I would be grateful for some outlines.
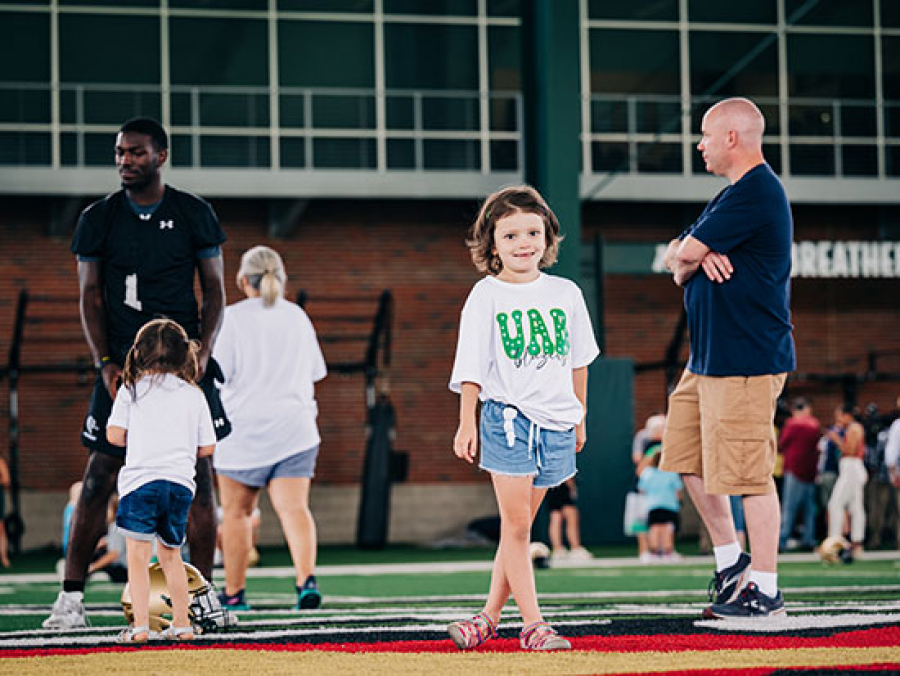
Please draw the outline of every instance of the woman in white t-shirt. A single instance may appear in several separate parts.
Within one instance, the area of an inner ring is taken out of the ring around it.
[[[223,515],[221,530],[226,586],[220,597],[224,607],[232,609],[249,609],[245,597],[246,574],[252,545],[252,515],[262,487],[267,487],[272,505],[278,514],[296,571],[297,608],[317,608],[322,603],[315,576],[316,526],[307,502],[320,442],[316,421],[317,411],[313,384],[326,376],[326,367],[311,320],[299,306],[284,299],[286,275],[281,257],[272,248],[257,246],[244,253],[236,283],[247,298],[226,308],[224,321],[213,352],[226,378],[220,395],[234,427],[230,436],[220,441],[214,460]]]
[[[588,366],[599,353],[582,293],[572,281],[540,272],[555,262],[560,241],[558,220],[540,195],[529,186],[507,188],[488,197],[471,229],[468,243],[476,268],[489,274],[474,285],[462,311],[458,343],[450,388],[461,395],[459,427],[454,440],[454,454],[472,464],[480,436],[476,418],[476,402],[481,399],[480,442],[480,468],[490,472],[501,518],[501,535],[487,601],[482,612],[472,618],[450,624],[447,630],[459,649],[470,649],[497,635],[495,630],[510,593],[514,596],[525,625],[519,637],[523,650],[568,650],[572,645],[543,620],[538,604],[528,546],[532,522],[548,488],[562,484],[576,473],[575,455],[584,445]]]
[[[126,539],[128,574],[134,622],[118,636],[121,642],[146,642],[149,637],[150,576],[148,568],[155,540],[160,541],[156,553],[163,571],[172,607],[173,620],[164,635],[168,639],[191,640],[195,637],[188,615],[188,581],[180,550],[194,493],[197,458],[212,455],[216,441],[212,418],[202,390],[194,384],[198,373],[197,355],[199,343],[190,340],[182,327],[172,320],[158,319],[147,323],[139,331],[125,361],[122,378],[107,425],[107,439],[112,444],[125,447],[125,463],[118,475],[119,502],[115,524]]]

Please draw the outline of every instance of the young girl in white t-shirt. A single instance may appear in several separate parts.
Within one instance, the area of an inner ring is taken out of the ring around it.
[[[128,576],[135,622],[119,635],[121,642],[146,642],[149,637],[149,566],[154,540],[158,540],[157,556],[164,573],[174,619],[162,637],[177,640],[189,640],[195,637],[188,615],[188,582],[180,550],[183,543],[188,515],[196,486],[194,481],[197,458],[212,455],[216,439],[211,416],[202,391],[194,383],[198,370],[197,359],[198,343],[190,340],[180,324],[167,319],[158,319],[147,323],[140,330],[127,356],[122,374],[122,384],[117,393],[107,427],[107,437],[110,443],[126,447],[125,464],[118,476],[119,505],[115,523],[126,538]]]
[[[476,268],[489,274],[473,287],[462,311],[457,351],[450,387],[461,395],[459,427],[454,440],[454,454],[470,463],[474,462],[479,435],[476,423],[476,403],[481,399],[481,468],[490,471],[501,519],[501,537],[494,565],[488,599],[482,611],[473,618],[449,624],[448,633],[460,649],[471,649],[496,636],[502,608],[513,594],[525,624],[519,637],[523,650],[571,650],[571,644],[544,621],[538,605],[529,547],[531,524],[547,489],[565,482],[576,473],[575,455],[584,446],[588,366],[599,353],[582,293],[572,281],[540,272],[556,261],[560,238],[558,221],[541,196],[529,186],[506,188],[488,197],[470,231],[468,243]]]

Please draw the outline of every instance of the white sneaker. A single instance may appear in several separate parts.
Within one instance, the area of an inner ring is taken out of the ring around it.
[[[573,561],[586,561],[593,560],[594,557],[590,551],[583,547],[579,547],[570,551],[569,555],[569,559]]]
[[[43,621],[42,626],[46,629],[68,629],[85,627],[86,623],[84,607],[81,594],[77,592],[69,592],[61,591],[53,605],[51,615]]]
[[[650,564],[658,562],[658,558],[657,555],[651,552],[645,552],[639,555],[639,562],[642,564]]]

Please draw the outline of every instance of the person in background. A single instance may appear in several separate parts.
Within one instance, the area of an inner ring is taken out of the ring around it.
[[[638,481],[638,489],[646,495],[648,514],[648,546],[656,561],[678,561],[681,557],[674,550],[675,535],[680,524],[679,516],[681,495],[684,485],[678,473],[666,472],[659,469],[661,449],[657,447],[646,459]]]
[[[838,478],[828,504],[829,520],[829,537],[840,537],[842,533],[845,509],[850,512],[850,528],[851,556],[855,557],[862,551],[865,536],[866,518],[864,499],[864,491],[868,476],[864,465],[865,447],[865,435],[863,427],[854,417],[854,407],[848,403],[841,408],[839,424],[843,431],[843,435],[833,431],[828,432],[829,439],[839,447],[841,452]]]
[[[224,607],[236,610],[249,608],[245,597],[246,573],[253,548],[253,515],[261,490],[265,487],[282,526],[295,569],[296,609],[317,609],[323,602],[315,574],[317,547],[316,523],[309,508],[309,496],[321,440],[316,421],[315,385],[328,374],[312,322],[302,308],[284,298],[287,275],[280,254],[267,246],[255,246],[243,254],[236,281],[246,298],[226,308],[225,318],[214,354],[224,373],[222,400],[232,419],[233,433],[219,444],[214,460],[223,515],[221,527],[226,582],[220,600]]]
[[[782,517],[779,541],[779,551],[785,551],[799,511],[804,516],[801,548],[811,552],[817,545],[816,530],[815,482],[818,459],[818,443],[821,436],[821,423],[812,415],[812,406],[808,400],[799,396],[792,404],[792,415],[784,424],[779,439],[779,445],[784,457],[784,479],[782,497]]]
[[[551,563],[557,563],[563,561],[588,561],[594,558],[591,552],[582,546],[580,538],[580,518],[577,502],[577,488],[575,479],[572,478],[561,484],[548,490],[545,503],[549,514],[548,532],[551,548]],[[563,530],[570,548],[564,547]]]
[[[123,583],[127,581],[127,547],[125,537],[115,523],[118,506],[118,495],[114,493],[110,498],[107,514],[108,529],[107,534],[100,542],[94,559],[89,566],[88,575],[93,578],[100,576],[106,576],[110,581]]]

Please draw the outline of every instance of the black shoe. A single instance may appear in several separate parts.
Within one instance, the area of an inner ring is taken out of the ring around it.
[[[747,554],[742,552],[735,564],[721,571],[715,573],[708,587],[709,600],[710,604],[722,604],[731,602],[736,598],[745,585],[749,576],[751,559]]]
[[[751,582],[740,593],[736,599],[728,603],[714,604],[709,610],[713,617],[720,618],[745,617],[764,617],[782,615],[786,614],[782,593],[779,590],[773,598],[761,593],[756,584]]]

